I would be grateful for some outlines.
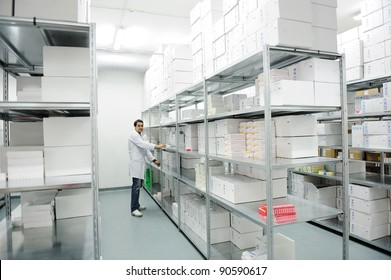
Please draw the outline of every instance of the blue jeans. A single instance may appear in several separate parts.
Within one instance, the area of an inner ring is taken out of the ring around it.
[[[132,179],[133,183],[131,187],[131,212],[135,211],[136,210],[140,207],[139,201],[140,189],[144,180],[137,178],[133,177]]]

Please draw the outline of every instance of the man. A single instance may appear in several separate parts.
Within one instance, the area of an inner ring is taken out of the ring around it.
[[[145,157],[149,161],[154,163],[158,166],[160,166],[160,162],[154,158],[150,150],[166,148],[166,144],[159,144],[155,145],[144,140],[142,136],[144,125],[142,120],[139,119],[134,122],[135,131],[131,131],[128,141],[128,147],[130,159],[129,174],[132,180],[131,193],[131,214],[136,217],[142,217],[143,213],[139,211],[145,210],[147,208],[144,206],[140,206],[139,199],[140,189],[142,185],[145,173]]]

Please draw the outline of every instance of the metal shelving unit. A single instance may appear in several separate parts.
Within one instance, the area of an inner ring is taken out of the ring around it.
[[[68,117],[87,116],[91,117],[91,174],[83,176],[70,176],[49,178],[39,181],[27,181],[21,182],[9,181],[0,186],[0,192],[5,194],[7,224],[11,227],[11,206],[10,193],[37,190],[79,188],[91,188],[93,196],[93,233],[94,239],[93,254],[95,259],[101,259],[100,242],[100,231],[98,178],[97,106],[97,80],[95,24],[86,24],[49,20],[8,17],[0,17],[0,66],[3,70],[3,100],[0,104],[0,117],[4,124],[4,147],[9,147],[9,121],[40,121],[47,116],[64,116]],[[17,76],[27,74],[34,76],[43,76],[43,50],[44,46],[84,47],[90,49],[90,83],[91,95],[90,102],[9,102],[8,87],[8,75]]]
[[[344,203],[344,211],[333,208],[291,196],[279,199],[272,199],[272,169],[290,168],[307,165],[342,162],[344,172],[348,167],[347,139],[344,143],[344,150],[343,159],[329,159],[320,157],[297,159],[273,159],[271,153],[272,142],[271,123],[271,118],[277,116],[306,114],[342,110],[344,128],[347,128],[346,88],[344,74],[344,57],[339,54],[297,49],[285,47],[274,47],[266,45],[263,51],[251,54],[240,61],[229,65],[220,71],[189,87],[177,93],[175,102],[177,115],[176,123],[177,139],[179,126],[184,124],[205,123],[205,154],[193,153],[200,156],[205,157],[205,168],[206,178],[209,178],[209,160],[218,160],[228,163],[261,168],[265,170],[266,176],[266,200],[249,203],[233,204],[209,192],[209,180],[206,180],[206,192],[200,191],[205,195],[207,210],[212,202],[216,203],[264,227],[267,236],[273,236],[273,228],[278,225],[273,224],[272,211],[268,211],[267,220],[262,220],[258,213],[259,203],[266,203],[270,210],[273,202],[285,201],[295,204],[297,213],[297,222],[304,222],[334,217],[342,212],[346,212],[348,208],[348,199]],[[313,57],[339,61],[341,81],[341,107],[287,106],[271,106],[269,73],[271,69],[282,68],[309,58]],[[244,158],[234,158],[210,154],[208,144],[208,121],[223,119],[228,117],[255,118],[264,118],[266,126],[266,153],[266,158],[261,160]],[[241,111],[226,112],[208,116],[208,94],[227,94],[253,85],[260,73],[264,73],[265,106]],[[225,258],[240,258],[241,251],[230,242],[210,245],[210,230],[205,243],[180,221],[180,228],[203,254],[208,259],[219,258],[219,254]],[[191,119],[181,120],[179,113],[182,109],[203,102],[204,116]],[[348,238],[349,222],[347,218],[344,224],[343,247],[342,245],[343,258],[348,258]],[[184,183],[196,191],[200,192],[191,181],[175,174],[178,181]],[[268,238],[268,258],[273,259],[273,238]],[[348,176],[343,176],[344,194],[347,198]],[[177,170],[180,170],[179,161],[180,155],[188,152],[177,151]],[[207,228],[210,229],[210,218],[207,214]],[[167,102],[172,103],[172,99]]]

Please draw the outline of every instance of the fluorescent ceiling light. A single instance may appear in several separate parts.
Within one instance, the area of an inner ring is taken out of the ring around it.
[[[114,42],[114,46],[113,48],[118,51],[120,49],[125,33],[125,29],[123,27],[119,27],[117,30]]]
[[[360,13],[353,17],[354,20],[358,21],[362,20],[362,14]]]

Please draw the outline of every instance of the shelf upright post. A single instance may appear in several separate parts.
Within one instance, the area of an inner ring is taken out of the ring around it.
[[[177,167],[178,171],[180,167],[179,156],[179,152],[178,148],[179,140],[179,116],[180,118],[179,110],[179,106],[178,95],[176,95],[175,98],[175,104],[176,124],[176,142],[177,148],[176,146],[177,158]],[[180,184],[181,185],[179,180],[178,177],[175,177],[175,182],[177,187],[176,189],[177,195],[178,201],[177,199],[178,207],[178,228],[180,232],[181,228],[180,230],[181,221],[181,202],[180,204],[181,196],[181,188]]]
[[[91,184],[93,196],[93,220],[94,242],[94,255],[95,259],[101,259],[101,252],[100,250],[101,246],[100,242],[101,242],[100,236],[101,230],[101,223],[99,199],[99,169],[98,162],[99,164],[98,153],[98,130],[97,119],[98,109],[97,86],[97,76],[96,53],[96,27],[95,23],[91,23],[90,26],[89,41],[90,39],[90,71],[91,79],[90,83],[91,87],[90,104],[91,130],[91,134],[92,162],[91,161],[92,168],[91,172],[92,172]]]
[[[349,180],[349,170],[348,147],[348,124],[347,101],[347,90],[345,72],[345,54],[341,54],[339,61],[340,79],[341,102],[342,134],[342,156],[343,164],[342,173],[343,195],[343,214],[344,212],[343,221],[343,251],[342,253],[343,259],[349,259],[349,235],[350,231],[349,198],[348,194]]]
[[[9,74],[7,70],[3,69],[3,101],[8,101],[9,97],[8,90],[9,92]],[[5,199],[6,215],[7,226],[11,227],[11,194],[7,192],[4,196]],[[9,121],[4,119],[3,124],[3,141],[4,147],[9,147],[9,139],[10,141],[9,134]]]
[[[211,234],[210,227],[211,229],[210,222],[210,205],[211,207],[210,198],[210,193],[209,180],[210,182],[209,173],[209,149],[208,130],[209,132],[208,125],[208,97],[207,82],[205,78],[203,82],[204,94],[204,120],[205,142],[205,162],[204,167],[205,165],[206,191],[206,209],[207,213],[206,218],[206,224],[207,240],[206,244],[207,244],[206,256],[207,260],[211,258]]]
[[[162,128],[161,124],[162,110],[162,103],[159,103],[159,119],[158,117],[159,125],[159,130],[158,139],[158,143],[161,143],[162,137]],[[163,205],[163,189],[162,182],[163,182],[162,178],[164,173],[159,170],[159,183],[161,195],[160,200],[160,207],[164,206]],[[162,152],[163,151],[159,150],[156,152],[161,151],[161,159],[162,157]]]
[[[385,157],[385,153],[383,150],[380,154],[381,158],[381,166],[380,164],[381,171],[381,175],[384,176],[385,174],[385,166],[384,161]]]
[[[272,146],[271,109],[270,76],[270,54],[271,50],[269,45],[264,45],[263,52],[263,65],[264,87],[264,99],[265,131],[266,135],[265,148],[265,162],[266,186],[266,190],[267,218],[266,222],[267,244],[267,256],[269,260],[274,259],[273,216],[273,205],[272,201],[273,197],[272,166]]]

